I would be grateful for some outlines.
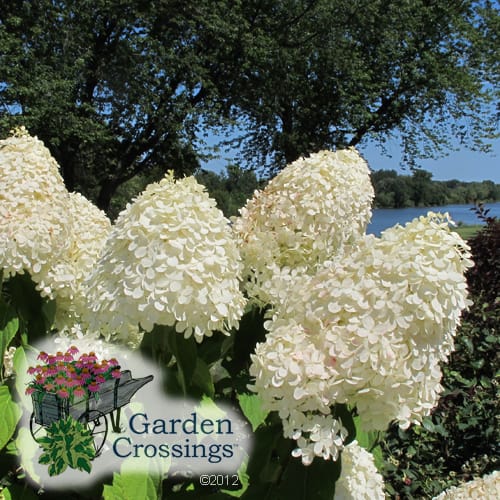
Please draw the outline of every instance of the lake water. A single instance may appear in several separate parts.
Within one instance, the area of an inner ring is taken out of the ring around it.
[[[482,223],[477,217],[472,209],[474,205],[448,205],[437,207],[428,207],[393,209],[377,209],[373,210],[372,220],[367,229],[368,234],[380,235],[381,231],[398,223],[402,225],[422,215],[426,215],[430,211],[443,213],[448,212],[455,223],[461,222],[467,225],[479,224]],[[485,204],[485,207],[490,209],[489,216],[495,216],[500,217],[500,202]]]

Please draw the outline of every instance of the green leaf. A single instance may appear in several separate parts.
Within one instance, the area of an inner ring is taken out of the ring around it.
[[[260,396],[257,394],[239,394],[238,397],[240,407],[243,413],[250,423],[254,432],[265,420],[269,412],[262,409],[262,404]]]
[[[45,301],[42,306],[42,312],[45,323],[48,329],[49,329],[53,326],[56,312],[56,302],[55,300],[51,300],[49,301]]]
[[[208,366],[200,357],[196,361],[196,366],[195,370],[193,374],[191,383],[194,388],[199,388],[203,394],[213,397],[215,393],[215,390],[211,374]]]
[[[274,487],[270,496],[273,500],[288,500],[292,498],[295,500],[333,500],[335,491],[335,484],[341,472],[341,460],[339,456],[338,461],[326,460],[316,458],[311,465],[307,466],[303,465],[300,459],[292,458],[289,462],[278,486]]]
[[[197,353],[196,342],[193,336],[187,339],[185,339],[181,333],[176,332],[174,328],[170,328],[164,327],[168,336],[168,345],[176,360],[177,365],[179,382],[183,390],[184,394],[188,394],[188,390],[191,384],[192,379],[196,369],[197,361]]]
[[[264,326],[265,311],[254,307],[247,311],[241,319],[238,330],[234,333],[233,358],[227,365],[228,370],[232,376],[236,376],[242,369],[246,369],[249,365],[250,355],[255,351],[255,347],[258,342],[264,341],[267,332]]]
[[[247,471],[250,477],[251,486],[261,483],[267,483],[275,481],[279,476],[281,469],[280,455],[278,454],[277,449],[282,441],[289,443],[289,448],[283,452],[287,460],[292,450],[291,441],[283,439],[281,422],[261,426],[254,432],[254,443],[252,453],[249,459]]]
[[[7,285],[11,295],[12,302],[16,307],[23,322],[26,326],[31,344],[36,339],[45,336],[51,325],[47,325],[45,316],[43,312],[43,307],[47,300],[41,297],[28,273],[22,275],[16,275],[9,279]]]
[[[37,472],[36,457],[39,452],[39,445],[33,438],[29,430],[24,427],[20,427],[15,442],[16,448],[21,451],[21,460],[20,464],[29,476],[36,482],[40,482],[40,478]]]
[[[214,420],[221,419],[227,417],[226,412],[219,408],[215,402],[211,398],[207,396],[203,396],[199,406],[196,409],[196,413],[201,417],[205,419],[209,419]]]
[[[19,407],[12,399],[8,387],[4,385],[0,385],[0,449],[2,449],[7,443],[14,433],[18,422],[21,416],[21,412]]]
[[[120,474],[114,473],[112,485],[104,485],[103,496],[104,500],[132,500],[143,499],[154,500],[159,498],[157,481],[151,476],[147,474],[131,473],[124,473]]]
[[[431,419],[427,417],[425,417],[422,422],[422,426],[428,431],[432,433],[435,432],[435,426]]]
[[[380,445],[376,445],[371,451],[372,454],[374,458],[374,462],[376,467],[377,467],[378,471],[382,471],[384,466],[384,459],[382,447]]]
[[[353,419],[355,425],[356,433],[356,439],[359,445],[365,449],[371,452],[376,447],[380,440],[379,432],[375,431],[371,431],[367,432],[362,430],[361,421],[360,416],[355,416]]]
[[[21,374],[25,374],[28,368],[28,364],[26,355],[25,351],[23,347],[18,347],[15,352],[13,360],[14,366],[14,370],[18,375],[15,380],[15,386],[17,393],[19,401],[22,407],[30,411],[32,410],[31,396],[26,395],[25,391],[26,387],[24,384],[25,377]]]
[[[47,430],[47,436],[39,442],[44,452],[39,459],[39,463],[49,466],[49,475],[56,475],[62,473],[68,466],[75,469],[83,470],[90,473],[91,469],[91,461],[95,455],[91,434],[87,427],[78,421],[69,416],[69,417],[54,422]]]
[[[10,493],[8,488],[2,488],[4,489],[0,489],[0,499],[3,500],[12,500],[12,497]]]
[[[15,310],[3,302],[0,302],[0,374],[2,373],[4,353],[6,352],[8,347],[18,330],[19,326],[19,320],[15,312]]]
[[[222,489],[221,492],[234,497],[238,498],[242,496],[248,488],[249,484],[249,476],[246,471],[248,462],[246,459],[241,465],[237,471],[240,482],[242,486],[239,490],[226,490]]]
[[[30,488],[27,484],[22,485],[18,484],[12,484],[7,488],[0,490],[0,500],[3,494],[5,500],[40,500],[40,497],[36,494],[34,490]]]
[[[77,459],[76,468],[81,469],[79,470],[84,470],[88,473],[92,472],[91,471],[91,466],[89,461],[81,457]]]

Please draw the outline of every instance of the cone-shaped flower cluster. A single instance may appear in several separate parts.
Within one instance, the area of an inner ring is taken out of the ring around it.
[[[373,455],[360,446],[357,441],[353,441],[343,449],[342,458],[342,466],[340,476],[335,486],[335,500],[385,500],[383,477],[376,468]]]
[[[126,338],[131,329],[139,325],[147,332],[156,324],[174,326],[187,337],[193,334],[198,342],[216,330],[226,332],[237,326],[246,302],[238,286],[241,269],[240,258],[227,221],[201,185],[192,177],[176,181],[169,173],[161,182],[152,184],[120,214],[107,241],[105,252],[87,283],[90,316],[87,321],[106,334]]]
[[[59,173],[57,164],[41,141],[28,135],[24,128],[19,128],[11,137],[0,141],[0,265],[5,277],[28,272],[43,295],[53,298],[57,289],[72,288],[72,281],[63,275],[56,281],[47,278],[55,261],[59,260],[69,249],[71,238],[71,217],[69,209],[69,194]]]
[[[52,276],[55,280],[58,275],[71,275],[74,282],[73,294],[60,294],[57,298],[57,307],[56,326],[60,329],[73,326],[86,307],[86,297],[87,291],[84,282],[93,269],[104,246],[108,235],[111,229],[111,223],[107,216],[92,203],[79,193],[70,193],[69,204],[69,209],[72,216],[72,224],[71,245],[66,253],[49,274],[49,280]]]
[[[453,346],[453,339],[461,310],[467,306],[464,272],[471,264],[465,243],[457,234],[449,230],[445,218],[430,214],[406,225],[388,230],[378,239],[372,236],[365,239],[340,259],[329,263],[314,278],[306,277],[290,289],[288,300],[267,324],[270,333],[263,344],[258,345],[252,370],[263,397],[271,407],[281,406],[324,412],[334,403],[356,404],[365,430],[384,430],[394,418],[404,427],[419,420],[433,408],[442,389],[439,362],[446,361]]]
[[[82,195],[67,192],[56,162],[42,142],[35,137],[31,137],[24,128],[18,128],[10,138],[0,141],[0,265],[6,278],[16,274],[29,273],[41,294],[57,301],[57,322],[60,327],[73,324],[84,303],[83,280],[93,267],[111,226],[109,219]]]
[[[273,316],[265,325],[268,331],[265,342],[257,344],[250,371],[255,380],[254,390],[260,394],[265,409],[278,411],[283,423],[285,436],[296,438],[298,447],[294,454],[301,457],[304,464],[310,463],[313,456],[335,459],[342,446],[342,422],[332,417],[332,409],[337,404],[356,406],[364,430],[385,430],[394,419],[404,428],[420,421],[436,404],[442,388],[440,363],[448,359],[461,312],[468,305],[465,272],[472,264],[467,246],[459,236],[450,230],[448,217],[430,213],[402,227],[397,226],[384,232],[381,238],[359,235],[365,222],[350,234],[342,233],[338,240],[328,240],[322,253],[315,254],[312,262],[307,259],[313,254],[308,246],[290,243],[291,260],[299,265],[288,273],[283,266],[274,280],[282,289],[277,293],[265,291],[272,300]],[[287,210],[301,220],[314,202],[312,198],[304,207],[298,202]],[[272,242],[276,234],[275,225],[263,221],[259,235],[263,248],[266,230]],[[342,185],[347,192],[336,196],[341,200],[350,195],[355,198],[365,189],[360,176],[361,187],[354,188],[347,183]],[[286,245],[270,256],[279,267],[285,264],[274,257],[287,255]],[[353,205],[349,217],[355,218],[355,209],[364,207],[366,199]],[[241,242],[245,256],[245,245],[252,246],[251,231],[247,239]],[[266,266],[254,260],[251,269],[262,269]],[[366,212],[363,208],[360,219],[366,222]],[[309,228],[318,227],[313,216]],[[313,418],[317,427],[313,431],[310,423]],[[346,210],[332,211],[338,217]],[[265,212],[260,212],[258,216],[265,220]],[[318,190],[317,197],[326,196]],[[281,205],[274,203],[269,210]],[[298,255],[303,250],[303,261]],[[267,217],[274,220],[271,212]]]
[[[314,273],[318,264],[335,254],[347,243],[363,235],[371,216],[371,203],[374,195],[367,164],[354,149],[334,151],[323,151],[295,161],[272,179],[263,191],[257,191],[240,212],[233,225],[245,266],[244,275],[247,279],[246,288],[248,295],[262,304],[272,303],[282,299],[283,290],[296,272]]]

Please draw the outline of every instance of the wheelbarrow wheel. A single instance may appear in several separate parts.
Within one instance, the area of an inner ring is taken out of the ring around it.
[[[82,414],[78,419],[81,423],[85,425],[92,435],[95,452],[95,457],[99,456],[106,440],[108,429],[108,422],[105,414],[98,410],[89,410]]]
[[[30,432],[34,440],[38,443],[39,443],[41,438],[46,436],[46,428],[42,425],[37,423],[35,419],[35,415],[33,411],[30,418]]]

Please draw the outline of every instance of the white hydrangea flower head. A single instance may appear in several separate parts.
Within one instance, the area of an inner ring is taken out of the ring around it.
[[[86,284],[90,314],[87,320],[92,328],[99,329],[107,336],[113,335],[124,341],[132,330],[139,325],[144,331],[150,331],[155,324],[173,326],[186,337],[193,335],[198,342],[216,330],[226,333],[238,325],[246,302],[239,287],[242,265],[228,222],[201,185],[192,177],[175,181],[171,172],[161,182],[152,184],[121,212],[109,236],[102,256]]]
[[[16,351],[16,347],[11,347],[3,353],[3,368],[4,376],[7,377],[11,376],[15,373],[14,366],[14,356]]]
[[[278,411],[284,422],[292,410],[327,415],[334,404],[356,405],[364,430],[385,430],[391,421],[396,420],[403,429],[422,420],[436,404],[442,388],[440,362],[446,361],[453,347],[453,340],[460,317],[460,311],[469,305],[464,273],[472,264],[467,244],[456,234],[449,230],[447,217],[430,213],[402,227],[398,226],[383,233],[381,239],[370,236],[361,239],[340,257],[326,263],[314,277],[304,276],[289,291],[288,298],[265,325],[269,332],[265,341],[257,345],[250,370],[255,380],[254,390],[259,393],[266,409]]]
[[[291,453],[293,457],[300,457],[303,465],[307,466],[311,464],[316,456],[326,460],[330,459],[336,461],[344,447],[344,442],[349,432],[344,428],[340,419],[335,418],[331,415],[296,412],[292,412],[288,419],[283,420],[284,436],[296,440],[297,446]]]
[[[263,408],[268,411],[277,411],[283,423],[284,436],[297,441],[297,447],[291,455],[301,458],[303,465],[309,465],[316,456],[336,460],[341,449],[347,433],[340,420],[333,418],[330,414],[329,384],[332,374],[326,358],[328,353],[316,347],[300,325],[285,321],[276,321],[272,332],[266,336],[266,341],[257,345],[255,354],[251,355],[252,361],[250,373],[255,379],[254,390],[260,394]]]
[[[354,440],[345,447],[342,453],[342,466],[340,476],[335,486],[335,500],[384,500],[385,498],[383,477],[378,471],[375,465],[373,455],[362,447]]]
[[[68,250],[71,240],[72,225],[69,207],[69,194],[66,189],[57,164],[44,144],[35,137],[31,137],[24,128],[18,128],[10,138],[0,141],[0,265],[6,277],[28,272],[42,295],[52,298],[59,293],[69,293],[73,286],[71,278],[63,275],[59,281],[54,281],[48,276],[54,265]]]
[[[103,249],[108,236],[111,230],[111,222],[104,212],[79,193],[70,193],[69,202],[73,225],[73,229],[71,237],[71,244],[61,260],[49,274],[49,280],[56,281],[59,276],[71,276],[74,284],[72,293],[58,294],[57,301],[56,327],[60,329],[73,324],[86,308],[86,289],[84,282],[93,270]]]
[[[491,473],[463,484],[457,487],[451,487],[434,498],[433,500],[468,500],[472,499],[489,500],[498,500],[500,497],[500,471],[495,471]]]
[[[284,289],[282,276],[274,277],[283,267],[313,274],[319,264],[341,250],[344,245],[362,236],[371,217],[371,204],[374,193],[367,164],[354,148],[334,152],[322,151],[297,160],[289,165],[270,181],[264,190],[255,192],[253,197],[240,212],[240,216],[234,219],[233,226],[245,267],[244,274],[247,280],[246,289],[249,296],[262,304],[277,302],[276,292]]]

